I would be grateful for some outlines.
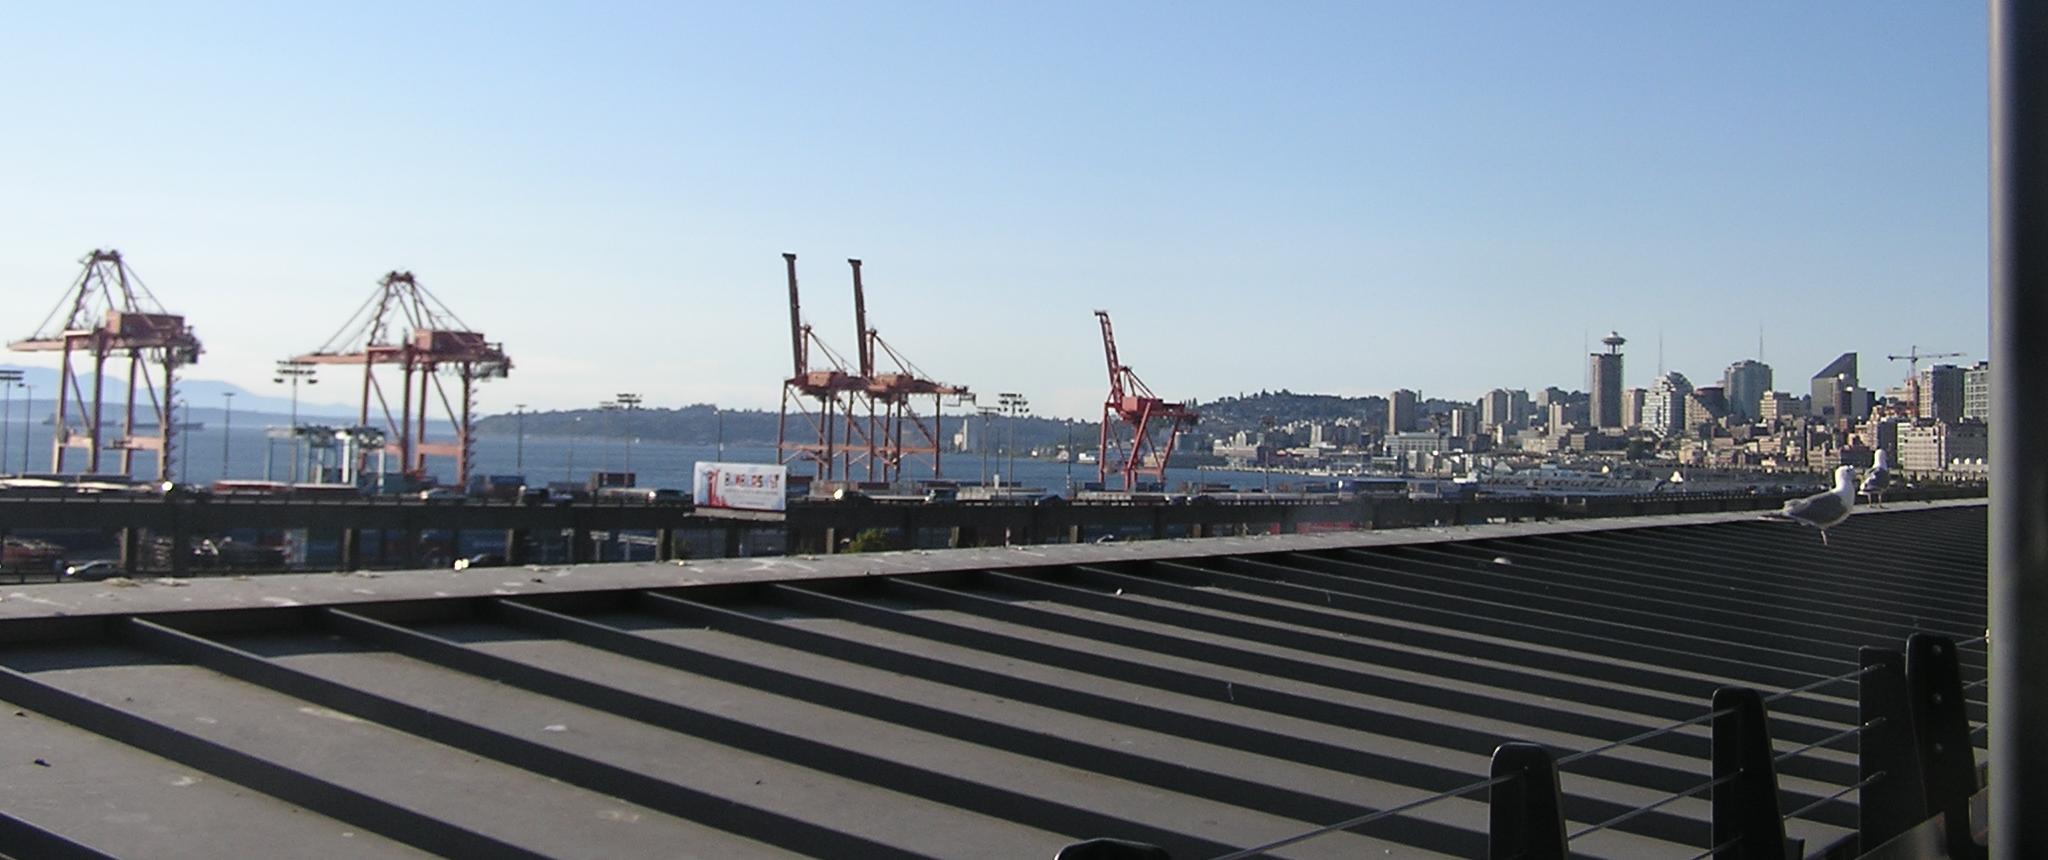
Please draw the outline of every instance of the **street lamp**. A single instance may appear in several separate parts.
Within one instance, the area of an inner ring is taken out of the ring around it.
[[[616,432],[616,422],[613,415],[619,408],[616,402],[607,400],[601,402],[597,405],[604,416],[604,427],[600,430],[601,440],[601,465],[602,471],[609,473],[611,469],[610,460],[610,443]]]
[[[515,406],[516,424],[516,438],[515,471],[523,476],[524,472],[523,465],[523,418],[526,404],[518,402]]]
[[[981,442],[980,446],[982,457],[981,482],[983,486],[988,486],[988,464],[989,444],[988,435],[989,419],[993,416],[1001,413],[1001,408],[993,406],[977,406],[977,412],[981,417]]]
[[[224,404],[222,454],[222,463],[220,473],[221,479],[230,477],[229,469],[231,444],[232,412],[231,405],[235,392],[225,390],[222,394]]]
[[[33,384],[23,383],[25,390],[25,400],[23,426],[23,444],[20,474],[27,475],[29,467],[31,428],[30,424],[33,407]],[[4,451],[0,451],[0,455],[4,455]]]
[[[1006,446],[1008,454],[1008,471],[1014,484],[1016,480],[1015,471],[1015,419],[1021,415],[1029,415],[1028,399],[1019,393],[1009,392],[998,394],[999,403],[1006,416],[1007,437]]]
[[[0,402],[0,460],[4,460],[11,417],[11,394],[13,389],[18,386],[23,378],[22,370],[0,369],[0,397],[5,397]]]
[[[1260,419],[1263,430],[1259,446],[1256,450],[1259,456],[1262,478],[1262,492],[1270,493],[1270,480],[1271,456],[1268,452],[1270,448],[1270,438],[1272,430],[1276,423],[1273,415],[1265,415]]]
[[[178,416],[188,414],[189,402],[181,398],[175,401],[175,407],[168,417],[167,423],[174,427],[183,420]],[[178,483],[183,484],[189,482],[189,466],[190,459],[189,455],[178,461],[179,473]]]
[[[291,405],[290,420],[293,449],[293,459],[291,471],[291,480],[294,484],[300,481],[301,444],[298,429],[298,389],[302,378],[307,385],[317,384],[316,371],[309,363],[292,360],[281,360],[276,362],[273,378],[275,384],[291,383]]]
[[[631,462],[632,442],[632,421],[630,412],[638,408],[642,401],[642,397],[636,393],[618,393],[614,396],[620,409],[628,413],[625,418],[626,434],[623,441],[624,449],[624,464],[623,471],[631,474],[632,468]]]

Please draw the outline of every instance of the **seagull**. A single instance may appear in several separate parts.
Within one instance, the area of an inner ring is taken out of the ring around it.
[[[1863,479],[1858,490],[1874,502],[1881,502],[1883,492],[1890,485],[1891,475],[1888,452],[1880,447],[1875,453],[1875,461],[1871,471]]]
[[[1847,465],[1836,468],[1834,490],[1786,502],[1777,516],[1812,526],[1820,530],[1824,546],[1828,544],[1825,530],[1847,519],[1854,504],[1856,494],[1855,469]]]

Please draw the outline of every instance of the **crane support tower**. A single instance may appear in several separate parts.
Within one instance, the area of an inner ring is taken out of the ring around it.
[[[865,457],[868,479],[893,483],[903,478],[905,460],[929,457],[931,477],[942,478],[943,408],[949,400],[957,406],[973,398],[967,387],[935,381],[902,355],[867,324],[861,260],[849,259],[853,279],[856,327],[859,338],[859,376],[866,384],[863,400],[868,410],[863,436],[870,442]],[[877,355],[888,357],[892,370],[878,371]]]
[[[315,351],[293,357],[290,362],[317,365],[361,365],[363,375],[358,422],[360,431],[382,430],[383,445],[375,450],[398,455],[403,475],[412,482],[426,478],[428,455],[455,458],[457,485],[467,484],[472,465],[475,383],[507,376],[513,364],[501,346],[466,325],[420,284],[411,271],[391,271],[378,280],[377,289],[335,335]],[[436,403],[455,439],[451,442],[430,440],[429,415]],[[381,364],[398,366],[397,413],[393,413],[392,397],[375,372]],[[358,448],[352,474],[363,475],[372,446]],[[452,402],[443,378],[453,378],[460,386]],[[372,402],[381,421],[373,423]]]
[[[809,465],[815,479],[831,481],[852,470],[852,451],[863,450],[871,443],[868,437],[853,439],[867,426],[853,417],[863,410],[867,383],[821,340],[802,316],[795,253],[784,253],[787,278],[793,372],[784,382],[778,426],[778,462],[785,464]],[[823,360],[824,367],[812,368],[813,347]]]
[[[1121,476],[1123,491],[1143,490],[1138,478],[1147,476],[1151,485],[1163,486],[1169,460],[1179,435],[1200,419],[1190,404],[1168,402],[1156,396],[1130,368],[1119,361],[1109,312],[1097,309],[1108,370],[1110,389],[1104,404],[1098,461],[1099,478],[1106,490],[1110,488],[1109,477],[1113,472]]]
[[[87,472],[100,472],[104,450],[120,450],[120,472],[132,476],[136,450],[155,453],[157,481],[172,480],[178,424],[175,377],[178,368],[196,362],[203,349],[199,340],[181,315],[167,313],[116,250],[94,250],[81,261],[84,269],[33,336],[9,344],[17,352],[61,352],[60,388],[53,427],[52,472],[65,472],[68,449],[82,449]],[[104,371],[109,358],[125,358],[128,364],[119,435],[111,435],[105,424]],[[91,387],[89,403],[78,363],[91,362]],[[137,423],[138,406],[146,407],[155,430]]]
[[[1911,345],[1907,354],[1901,355],[1888,355],[1887,359],[1892,361],[1905,360],[1909,362],[1909,374],[1907,380],[1910,401],[1909,408],[1911,416],[1915,418],[1923,417],[1920,412],[1921,393],[1918,372],[1918,365],[1921,360],[1961,357],[1966,354],[1957,352],[1935,353],[1921,353],[1916,345]]]

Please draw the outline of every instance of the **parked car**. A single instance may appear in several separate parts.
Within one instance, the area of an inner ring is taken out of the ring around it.
[[[96,560],[66,567],[63,573],[63,579],[69,581],[102,581],[123,575],[119,563],[109,560]]]

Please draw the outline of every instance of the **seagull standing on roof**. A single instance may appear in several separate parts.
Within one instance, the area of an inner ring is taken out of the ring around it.
[[[1786,502],[1779,514],[1783,517],[1819,529],[1825,546],[1827,542],[1826,530],[1846,519],[1852,510],[1857,492],[1854,467],[1843,465],[1836,469],[1834,490]]]
[[[1883,491],[1888,488],[1891,481],[1891,473],[1888,454],[1885,449],[1880,448],[1875,453],[1875,461],[1872,469],[1862,480],[1859,491],[1876,503],[1881,502]]]

